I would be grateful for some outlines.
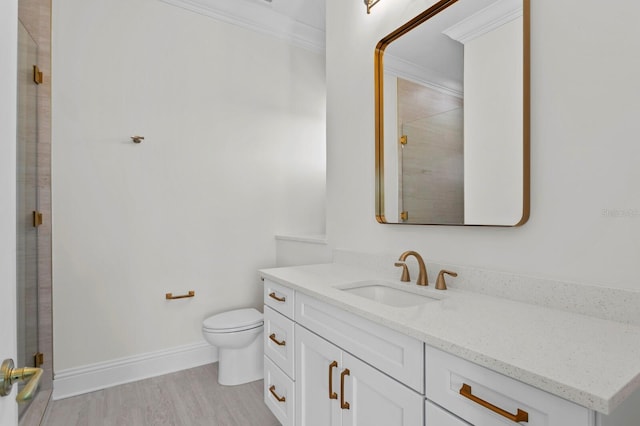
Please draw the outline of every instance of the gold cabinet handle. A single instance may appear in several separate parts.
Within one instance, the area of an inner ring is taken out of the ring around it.
[[[518,409],[515,415],[504,410],[472,394],[472,389],[470,385],[463,383],[463,384],[459,392],[462,396],[514,422],[528,422],[528,414],[525,410]]]
[[[275,292],[271,292],[273,293],[269,293],[269,297],[270,297],[275,300],[280,302],[284,302],[286,301],[286,297],[279,298],[281,297],[276,296]]]
[[[276,338],[276,337],[275,333],[273,333],[269,335],[269,339],[273,341],[275,343],[280,346],[284,346],[286,345],[286,341],[278,341]]]
[[[277,395],[277,394],[275,391],[275,385],[272,385],[269,389],[269,390],[276,400],[280,402],[284,402],[286,401],[286,397],[284,396],[281,397]]]
[[[336,399],[338,398],[337,393],[333,391],[333,379],[332,372],[333,368],[337,367],[338,365],[337,361],[334,360],[329,366],[329,374],[328,372],[329,378],[328,377],[329,387],[329,399]]]
[[[350,408],[350,404],[344,400],[344,394],[345,396],[344,387],[344,377],[350,375],[350,370],[348,369],[344,369],[341,374],[341,380],[340,389],[341,393],[340,397],[341,407],[343,409],[348,409]]]
[[[9,359],[5,359],[0,368],[0,396],[7,396],[11,391],[13,384],[27,381],[27,383],[23,389],[19,392],[16,398],[17,403],[21,403],[32,399],[36,391],[43,373],[43,369],[26,367],[22,368],[14,368],[13,360]]]

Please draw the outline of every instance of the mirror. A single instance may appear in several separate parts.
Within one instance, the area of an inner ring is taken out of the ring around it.
[[[529,211],[529,0],[442,0],[378,42],[375,53],[376,173],[376,218],[381,223],[459,225],[520,226],[528,220]]]

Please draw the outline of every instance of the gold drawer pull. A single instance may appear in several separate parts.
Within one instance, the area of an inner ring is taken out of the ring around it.
[[[515,415],[508,412],[476,396],[472,395],[472,389],[470,385],[463,383],[463,384],[459,392],[463,397],[467,398],[488,409],[514,422],[528,422],[528,414],[525,410],[518,409]]]
[[[279,298],[281,297],[276,296],[275,292],[271,292],[273,293],[269,293],[269,297],[270,297],[275,300],[280,302],[284,302],[286,301],[286,297]]]
[[[280,346],[284,346],[286,345],[286,341],[278,341],[276,338],[276,337],[275,333],[273,333],[269,335],[269,339],[273,341],[275,343]]]
[[[341,383],[340,387],[341,393],[340,398],[341,404],[341,408],[344,409],[348,409],[350,408],[350,404],[344,400],[344,394],[345,396],[344,387],[344,377],[351,374],[349,369],[345,369],[341,374]]]
[[[338,366],[338,362],[334,360],[329,366],[329,399],[337,399],[338,397],[336,392],[333,392],[333,387],[332,372],[333,368]]]
[[[275,385],[272,385],[269,389],[269,390],[274,397],[275,397],[277,401],[281,402],[285,402],[286,400],[287,399],[283,396],[281,397],[276,394],[275,389]]]
[[[166,296],[166,300],[172,300],[186,298],[190,298],[195,296],[195,291],[189,291],[188,294],[183,295],[179,295],[175,296],[171,293],[166,293],[165,298]]]

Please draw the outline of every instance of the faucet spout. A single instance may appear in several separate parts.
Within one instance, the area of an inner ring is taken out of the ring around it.
[[[400,261],[404,262],[408,256],[415,256],[419,266],[419,275],[416,283],[417,285],[426,286],[428,285],[428,276],[425,264],[423,259],[420,254],[415,251],[406,251],[400,255],[399,260]]]

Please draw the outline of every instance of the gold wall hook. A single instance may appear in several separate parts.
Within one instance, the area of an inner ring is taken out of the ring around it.
[[[131,140],[135,143],[140,143],[145,139],[144,136],[139,136],[135,135],[137,136],[131,136]]]
[[[21,368],[14,368],[14,363],[12,359],[5,359],[0,368],[0,396],[6,396],[10,394],[14,383],[27,382],[25,386],[18,394],[16,398],[17,403],[21,403],[32,399],[35,394],[44,370],[40,368],[27,367]]]

